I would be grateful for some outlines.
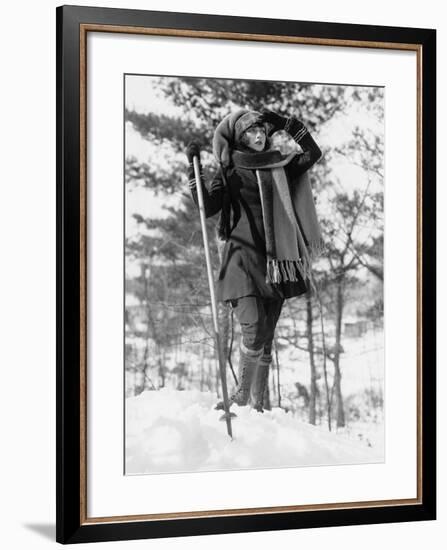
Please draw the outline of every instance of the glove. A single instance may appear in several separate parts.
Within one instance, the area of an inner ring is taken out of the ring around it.
[[[293,116],[288,118],[286,123],[284,129],[293,138],[295,142],[299,143],[305,134],[306,135],[308,131],[304,124],[299,120]]]
[[[261,112],[262,117],[261,122],[270,124],[272,127],[269,133],[269,135],[277,131],[284,129],[285,126],[288,120],[286,117],[283,117],[267,109],[262,109]]]
[[[267,109],[263,109],[261,112],[262,116],[262,122],[266,122],[272,126],[269,135],[279,130],[283,130],[290,134],[291,137],[298,143],[299,143],[303,136],[309,132],[302,122],[293,116],[289,117],[283,117]]]
[[[191,189],[195,189],[196,185],[195,174],[193,162],[193,159],[195,156],[198,157],[199,163],[199,167],[200,177],[203,183],[203,173],[201,164],[200,159],[200,148],[197,142],[191,141],[187,146],[186,151],[186,155],[188,159],[189,164],[188,175],[188,184]]]
[[[200,148],[197,142],[191,141],[187,146],[186,151],[186,155],[188,159],[189,164],[192,165],[194,156],[197,156],[199,160],[199,164],[200,162]]]

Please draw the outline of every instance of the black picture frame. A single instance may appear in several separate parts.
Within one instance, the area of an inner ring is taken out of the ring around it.
[[[57,351],[57,494],[57,542],[73,543],[292,529],[331,526],[430,520],[436,517],[436,193],[436,30],[430,29],[406,28],[184,13],[70,6],[57,7],[57,167]],[[418,154],[420,185],[419,291],[420,353],[420,381],[419,410],[420,462],[418,499],[414,502],[392,504],[370,503],[364,506],[315,508],[306,510],[232,514],[145,520],[104,518],[98,523],[85,517],[86,481],[85,431],[86,403],[81,390],[85,387],[86,350],[85,346],[86,286],[86,217],[85,172],[85,139],[82,130],[87,115],[83,98],[82,75],[85,46],[82,28],[106,27],[190,31],[217,36],[229,32],[235,40],[239,33],[265,38],[298,37],[304,40],[341,46],[388,47],[405,45],[418,51],[420,70],[419,85],[421,98],[418,116],[420,144]]]

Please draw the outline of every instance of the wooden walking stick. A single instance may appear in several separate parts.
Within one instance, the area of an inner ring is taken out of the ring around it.
[[[213,322],[214,335],[216,344],[219,367],[222,389],[224,408],[225,412],[222,419],[226,419],[227,431],[230,437],[233,437],[232,433],[231,416],[235,416],[232,412],[230,415],[225,366],[225,359],[223,358],[219,330],[218,321],[217,306],[214,289],[214,284],[209,245],[206,224],[206,220],[202,184],[200,174],[199,160],[198,156],[194,156],[193,161],[194,171],[197,190],[201,226],[205,253],[208,279],[210,293]]]

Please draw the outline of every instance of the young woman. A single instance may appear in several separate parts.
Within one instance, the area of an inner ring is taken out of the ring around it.
[[[216,289],[217,300],[231,304],[241,328],[240,354],[237,387],[230,397],[230,404],[249,405],[263,413],[264,394],[268,377],[274,333],[284,300],[304,293],[308,290],[312,256],[322,248],[321,235],[309,182],[305,174],[321,156],[321,151],[302,122],[293,116],[286,118],[267,110],[260,112],[241,109],[225,117],[214,131],[213,152],[220,166],[208,190],[201,174],[206,216],[210,217],[220,212],[219,235],[225,242]],[[304,152],[285,155],[271,148],[270,135],[279,130],[286,130]],[[193,157],[201,158],[198,143],[193,142],[188,145],[186,153],[189,161],[189,184],[194,202],[198,204]],[[219,402],[215,408],[223,410],[223,403]]]

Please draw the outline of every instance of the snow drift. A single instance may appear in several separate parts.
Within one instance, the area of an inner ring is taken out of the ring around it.
[[[222,413],[213,409],[216,402],[216,396],[207,392],[162,389],[158,391],[146,391],[137,396],[126,399],[126,474],[211,471],[222,470],[372,463],[383,462],[383,445],[369,447],[364,443],[350,439],[344,435],[328,432],[326,428],[318,427],[302,422],[278,407],[260,414],[248,407],[231,407],[238,417],[233,420],[233,441],[227,436],[225,421],[219,421]]]

